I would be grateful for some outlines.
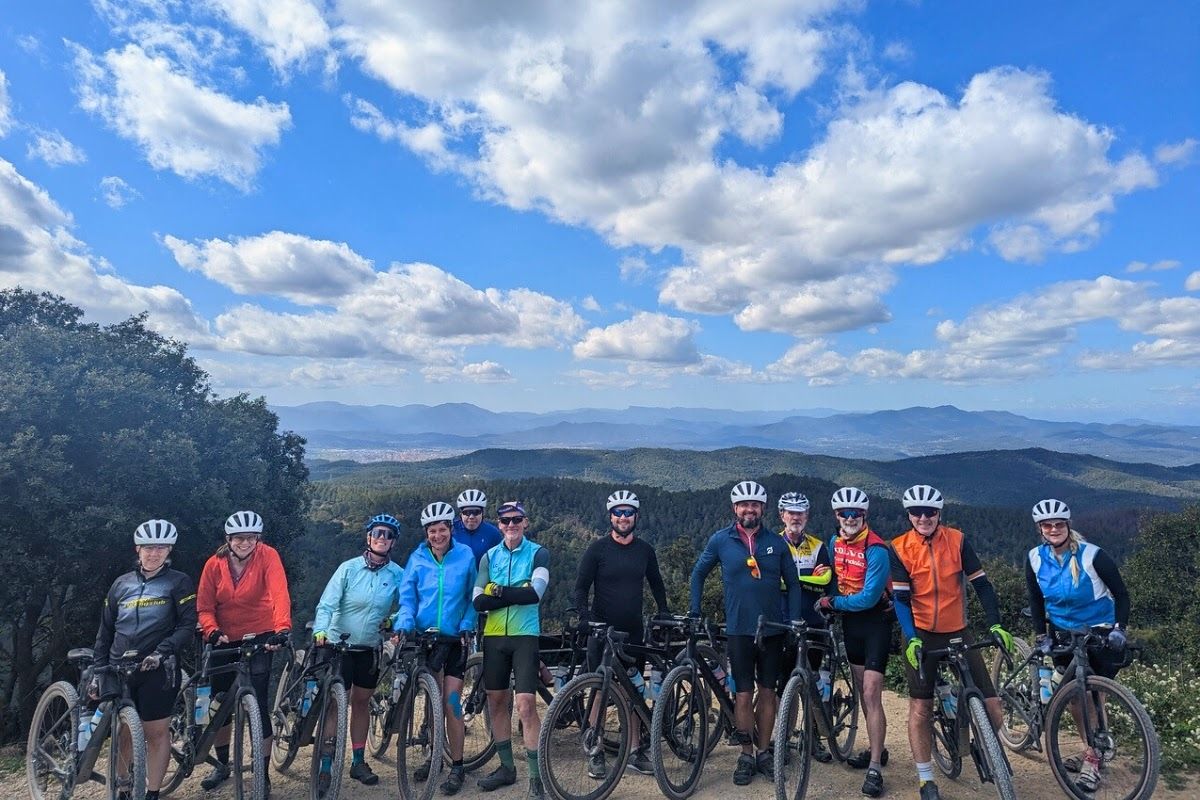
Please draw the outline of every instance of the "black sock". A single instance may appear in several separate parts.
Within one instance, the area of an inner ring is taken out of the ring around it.
[[[453,760],[452,765],[454,767],[460,767],[464,766],[464,759]]]
[[[159,800],[159,790],[147,790],[145,794],[145,800]]]
[[[229,764],[230,745],[219,745],[214,747],[216,759],[222,764],[227,765]]]

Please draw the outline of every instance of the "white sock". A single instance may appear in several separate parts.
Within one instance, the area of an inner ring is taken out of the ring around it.
[[[927,781],[932,781],[934,778],[933,767],[933,761],[928,762],[916,762],[916,766],[919,780],[919,782],[923,784]]]

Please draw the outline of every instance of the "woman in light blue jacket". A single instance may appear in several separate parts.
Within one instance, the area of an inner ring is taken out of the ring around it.
[[[452,767],[441,787],[444,794],[453,795],[461,789],[464,779],[463,753],[464,727],[461,699],[468,648],[468,639],[476,624],[476,614],[471,597],[478,570],[471,547],[453,541],[451,527],[455,517],[454,509],[444,501],[427,505],[420,515],[427,541],[415,549],[407,563],[400,591],[400,605],[394,628],[397,633],[409,634],[435,628],[444,636],[459,638],[456,642],[439,645],[427,663],[438,679],[444,700],[447,736],[450,746]],[[418,780],[428,779],[429,765],[421,765],[413,776]]]
[[[391,550],[400,529],[399,522],[392,515],[380,514],[366,523],[366,549],[361,555],[341,563],[330,579],[318,603],[313,626],[315,644],[319,647],[328,641],[339,642],[342,634],[349,634],[348,644],[359,649],[347,651],[342,659],[342,677],[350,696],[350,737],[353,750],[351,777],[366,785],[375,785],[379,780],[365,761],[365,747],[369,725],[369,700],[378,683],[379,671],[376,654],[382,639],[381,626],[398,608],[403,569],[391,560]],[[331,758],[325,755],[322,759],[318,781],[318,793],[323,796],[330,782]],[[331,706],[326,722],[328,731],[336,725],[336,710]]]

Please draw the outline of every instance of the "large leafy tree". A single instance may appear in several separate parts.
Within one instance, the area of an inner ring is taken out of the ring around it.
[[[91,643],[104,593],[114,577],[133,566],[132,531],[147,518],[169,518],[181,531],[172,564],[194,576],[220,541],[223,519],[232,511],[250,507],[264,516],[269,541],[282,546],[301,531],[307,508],[307,469],[303,463],[303,438],[276,430],[278,421],[261,398],[215,398],[204,371],[187,355],[185,346],[149,330],[142,315],[105,327],[83,321],[83,312],[57,296],[14,290],[0,292],[0,531],[5,546],[0,551],[0,731],[10,735],[26,719],[41,685],[59,668],[68,647]]]
[[[1192,506],[1179,513],[1155,515],[1144,521],[1135,543],[1135,553],[1121,570],[1131,596],[1131,626],[1144,636],[1155,660],[1187,663],[1191,669],[1200,669],[1200,595],[1196,590],[1200,577],[1200,506]]]

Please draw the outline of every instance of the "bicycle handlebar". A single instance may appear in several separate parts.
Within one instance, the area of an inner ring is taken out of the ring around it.
[[[984,638],[972,643],[968,644],[959,640],[952,640],[949,647],[932,649],[928,650],[922,647],[917,648],[918,672],[920,682],[925,681],[925,661],[936,661],[947,655],[992,647],[1004,647],[994,634],[989,638]]]

